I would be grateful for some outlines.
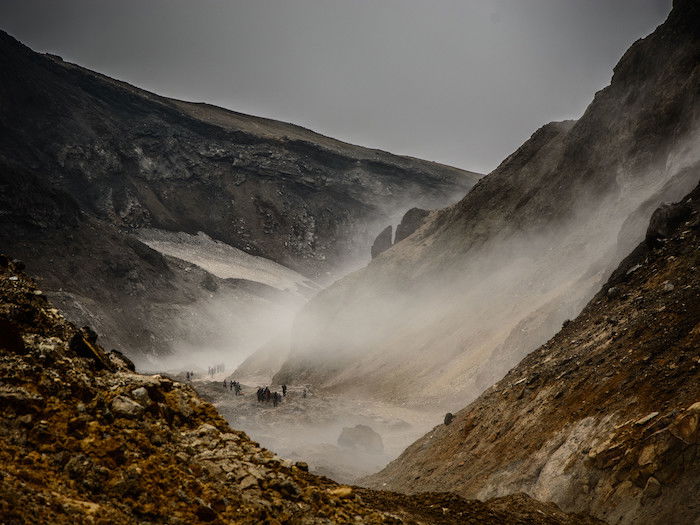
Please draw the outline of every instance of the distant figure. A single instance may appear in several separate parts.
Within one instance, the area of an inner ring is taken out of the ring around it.
[[[282,387],[282,392],[284,397],[286,397],[287,389],[287,388],[286,384],[283,384]]]
[[[281,399],[281,397],[279,393],[278,392],[274,392],[273,397],[273,406],[276,407]]]
[[[227,383],[225,378],[223,381],[223,388],[226,389],[227,387]]]
[[[454,415],[452,413],[448,412],[445,416],[444,419],[444,423],[446,426],[450,424],[453,420],[454,419]]]
[[[305,398],[307,397],[307,391],[305,388],[303,391],[302,397]]]
[[[268,402],[270,401],[272,396],[269,387],[266,387],[265,390],[265,401]]]

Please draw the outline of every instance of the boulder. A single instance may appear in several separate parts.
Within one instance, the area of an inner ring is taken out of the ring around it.
[[[400,223],[397,227],[394,242],[397,243],[414,233],[416,230],[424,224],[426,219],[430,212],[427,210],[419,208],[413,208],[405,213]]]
[[[371,255],[372,259],[376,258],[380,254],[388,249],[392,246],[392,226],[390,225],[385,228],[376,238],[371,248]]]
[[[674,231],[677,226],[691,214],[692,208],[686,203],[679,203],[675,204],[664,204],[657,208],[652,215],[646,234],[646,243],[653,244],[658,241],[666,238]]]
[[[356,425],[354,428],[344,427],[337,441],[338,445],[345,448],[350,448],[360,450],[371,453],[381,453],[384,451],[382,437],[370,427],[366,425]]]
[[[143,406],[128,397],[119,395],[112,401],[111,408],[112,412],[118,417],[135,418],[140,416],[144,410]]]

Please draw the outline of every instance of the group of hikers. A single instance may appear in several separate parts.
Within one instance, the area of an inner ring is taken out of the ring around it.
[[[218,373],[224,372],[225,370],[225,365],[223,364],[219,364],[217,365],[208,367],[208,372],[209,376],[213,376]]]
[[[274,408],[281,402],[283,398],[287,396],[287,386],[288,385],[284,384],[281,386],[282,392],[281,396],[277,391],[272,392],[269,387],[259,387],[257,391],[257,398],[258,402],[268,402],[272,401]]]
[[[194,372],[188,371],[185,372],[187,382],[188,381],[192,381],[195,376]]]
[[[240,383],[240,382],[232,380],[227,381],[225,378],[223,381],[223,385],[224,389],[228,389],[229,390],[234,391],[236,396],[241,395],[242,395],[242,389]]]

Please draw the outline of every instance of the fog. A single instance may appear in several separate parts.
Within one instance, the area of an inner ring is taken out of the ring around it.
[[[174,373],[187,369],[199,372],[194,386],[212,400],[232,424],[284,457],[309,462],[315,472],[349,483],[375,471],[397,456],[413,440],[441,422],[446,411],[458,411],[506,373],[512,366],[558,331],[564,321],[575,317],[622,259],[643,239],[650,215],[660,203],[680,200],[698,182],[698,134],[669,153],[664,169],[621,174],[602,194],[596,186],[577,187],[575,204],[558,218],[535,221],[535,227],[499,222],[500,227],[483,231],[488,221],[501,221],[498,212],[481,214],[482,224],[456,222],[459,205],[432,214],[423,229],[390,249],[362,271],[349,275],[308,299],[281,300],[273,295],[241,318],[241,300],[218,295],[195,307],[197,321],[178,320],[185,332],[174,356],[160,364]],[[381,435],[386,449],[380,455],[343,448],[336,443],[343,428],[365,423]],[[282,383],[290,385],[290,396],[277,408],[255,401],[255,389],[267,385],[278,392]],[[224,390],[222,380],[233,378],[244,384],[244,397]],[[206,366],[226,362],[226,371],[210,377],[205,373]],[[241,366],[233,369],[249,354]]]
[[[597,187],[577,187],[575,204],[556,220],[533,218],[534,228],[502,221],[498,213],[480,213],[480,222],[460,223],[453,209],[433,215],[433,235],[414,234],[375,260],[368,269],[349,276],[317,296],[296,318],[292,356],[276,377],[276,381],[304,380],[333,391],[421,407],[432,407],[438,413],[448,409],[459,409],[496,381],[527,354],[556,333],[564,321],[576,316],[621,260],[643,239],[650,215],[660,203],[678,201],[697,184],[698,173],[686,167],[698,164],[696,143],[692,139],[669,155],[666,170],[621,174],[604,195]],[[447,216],[451,221],[445,227],[434,226]]]

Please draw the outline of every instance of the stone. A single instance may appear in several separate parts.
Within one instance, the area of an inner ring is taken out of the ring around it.
[[[341,498],[349,498],[352,494],[352,488],[348,486],[340,486],[327,491],[332,495]]]
[[[392,246],[392,226],[390,225],[385,228],[376,238],[371,248],[371,258],[373,259],[388,249]]]
[[[241,490],[245,490],[252,487],[256,487],[258,484],[258,480],[254,477],[250,475],[248,475],[243,478],[239,484],[239,486]]]
[[[111,402],[111,409],[114,414],[119,417],[133,418],[138,417],[143,413],[144,409],[142,405],[131,399],[125,396],[118,396]]]
[[[131,393],[132,397],[142,405],[146,406],[152,402],[147,390],[143,387],[135,388]]]
[[[644,500],[657,498],[661,493],[661,484],[656,478],[652,476],[647,481],[645,485],[644,489],[642,493],[642,499]]]
[[[366,425],[356,425],[354,428],[344,427],[337,441],[338,445],[345,448],[351,448],[364,451],[370,453],[381,453],[384,451],[382,437],[370,427]]]
[[[417,208],[412,208],[405,213],[399,225],[397,226],[395,236],[394,243],[397,243],[414,233],[419,228],[424,224],[426,219],[430,212],[428,210]]]
[[[677,204],[664,204],[657,208],[652,214],[646,234],[646,243],[653,244],[662,239],[667,238],[680,223],[691,214],[692,208],[686,203],[681,203]]]
[[[648,414],[635,422],[635,425],[643,425],[655,417],[660,413],[656,411]]]

